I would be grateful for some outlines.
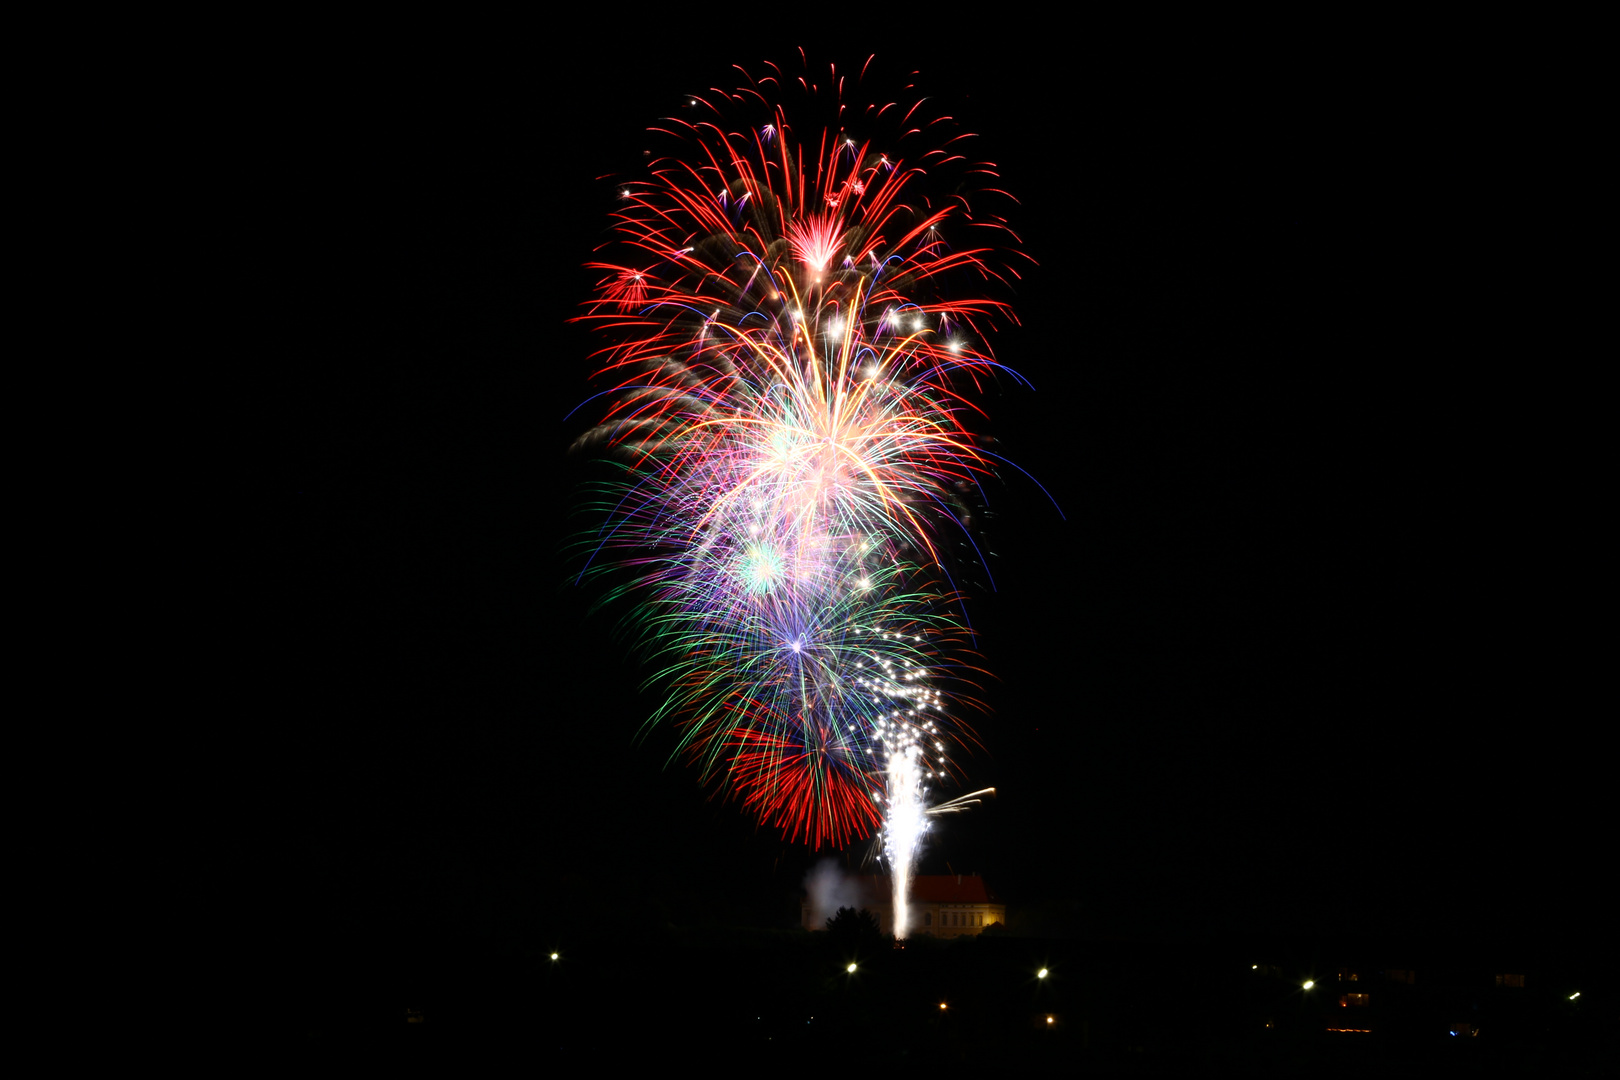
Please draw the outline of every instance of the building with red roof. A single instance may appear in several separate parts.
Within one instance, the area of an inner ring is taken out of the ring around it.
[[[978,875],[920,875],[912,878],[909,891],[910,934],[947,938],[976,935],[989,926],[1006,922],[1006,907]],[[893,933],[892,881],[887,876],[864,876],[854,879],[859,892],[860,906],[877,916],[883,934]],[[801,925],[811,930],[825,930],[825,916],[818,919],[810,898],[806,898],[801,907]]]

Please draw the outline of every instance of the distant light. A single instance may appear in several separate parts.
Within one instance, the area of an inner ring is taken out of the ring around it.
[[[940,1009],[943,1010],[947,1009],[947,1003],[941,1002],[939,1006]]]
[[[848,965],[846,969],[848,973],[855,973],[857,965],[853,962]]]
[[[1037,978],[1042,979],[1046,978],[1049,972],[1047,968],[1041,968],[1037,974]]]
[[[1258,966],[1259,965],[1251,965],[1251,970],[1257,970]]]
[[[556,952],[552,952],[550,955],[550,959],[553,961],[557,961],[559,958],[559,954]]]
[[[1303,984],[1303,990],[1309,990],[1314,987],[1314,980],[1306,980]]]
[[[1050,1016],[1050,1015],[1046,1017],[1046,1023],[1050,1025],[1054,1023],[1054,1017]]]
[[[1580,992],[1576,992],[1569,996],[1569,1000],[1573,1000],[1581,996]]]

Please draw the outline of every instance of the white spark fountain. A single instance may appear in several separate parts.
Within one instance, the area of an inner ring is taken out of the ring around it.
[[[898,707],[876,721],[878,739],[886,755],[887,799],[883,833],[884,855],[890,865],[894,906],[893,933],[898,940],[909,936],[908,898],[916,854],[932,816],[962,811],[981,802],[978,796],[994,793],[990,787],[928,807],[926,780],[945,775],[944,743],[935,722],[928,717],[942,705],[940,692],[929,684],[928,673],[918,656],[901,651],[888,655],[882,648],[869,653],[872,676],[858,676],[855,684],[876,703],[886,701]],[[879,640],[890,648],[907,646],[907,635],[879,630]],[[912,647],[923,640],[920,635],[909,636]]]
[[[891,867],[894,911],[894,936],[903,940],[909,933],[908,897],[914,855],[926,826],[920,763],[921,749],[914,741],[891,750],[888,763],[889,800],[884,832],[885,853]]]

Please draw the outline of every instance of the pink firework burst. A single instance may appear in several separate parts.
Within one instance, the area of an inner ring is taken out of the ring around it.
[[[788,223],[788,239],[795,256],[814,273],[823,273],[835,257],[842,243],[842,234],[837,214],[808,215],[805,220],[795,220]]]

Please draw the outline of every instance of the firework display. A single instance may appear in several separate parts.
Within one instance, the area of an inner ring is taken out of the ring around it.
[[[946,552],[975,552],[970,521],[994,458],[972,431],[983,389],[1009,372],[994,361],[985,334],[1011,310],[982,292],[1005,292],[1016,240],[994,210],[1010,204],[991,168],[966,152],[967,135],[914,100],[854,106],[845,97],[867,74],[786,75],[772,66],[737,89],[689,96],[681,115],[658,124],[647,176],[622,185],[597,292],[581,315],[607,337],[599,358],[605,416],[575,447],[616,463],[614,479],[602,487],[584,559],[612,596],[630,593],[629,627],[667,698],[651,721],[674,723],[703,773],[795,840],[838,846],[881,829],[898,877],[923,827],[928,788],[949,770],[948,747],[967,733],[959,714],[974,703],[973,655],[956,584],[965,565]]]

